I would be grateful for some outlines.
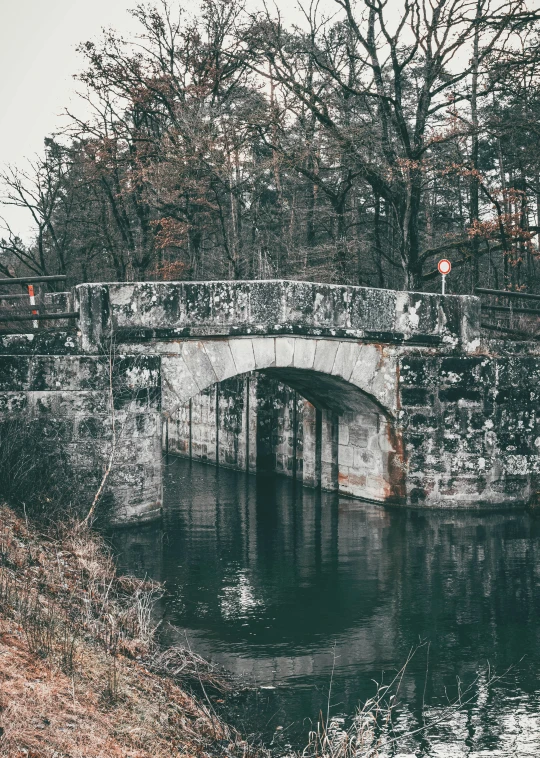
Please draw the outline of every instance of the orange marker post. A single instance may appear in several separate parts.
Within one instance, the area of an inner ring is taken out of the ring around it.
[[[28,284],[28,292],[31,306],[35,306],[36,302],[35,301],[35,296],[34,289],[33,285]],[[36,330],[38,328],[39,324],[37,320],[33,320],[33,326]],[[37,315],[38,311],[34,309],[32,311],[32,315]]]

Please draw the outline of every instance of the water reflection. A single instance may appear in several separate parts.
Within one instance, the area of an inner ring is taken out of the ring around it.
[[[540,755],[539,673],[540,661],[540,524],[521,512],[486,514],[391,510],[300,488],[285,479],[257,479],[221,469],[171,458],[166,471],[166,513],[163,524],[119,532],[116,538],[124,568],[165,581],[170,594],[161,607],[164,618],[187,633],[191,646],[202,655],[224,664],[229,670],[267,688],[252,696],[253,702],[239,702],[237,710],[247,729],[259,728],[269,739],[277,724],[287,726],[286,739],[297,745],[304,743],[310,718],[327,709],[329,683],[333,669],[331,713],[352,713],[358,701],[373,695],[373,679],[387,681],[419,642],[426,642],[408,667],[400,689],[400,720],[413,728],[418,725],[423,702],[433,715],[457,692],[456,677],[466,684],[481,676],[473,698],[461,712],[437,728],[429,740],[412,738],[400,746],[401,755]],[[482,686],[487,662],[497,672],[513,668],[493,687]],[[179,633],[164,625],[166,641],[178,641]]]

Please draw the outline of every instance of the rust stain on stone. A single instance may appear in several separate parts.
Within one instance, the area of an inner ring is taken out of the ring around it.
[[[348,483],[352,486],[365,487],[367,483],[367,479],[365,475],[359,475],[349,474],[348,479]]]
[[[388,422],[386,430],[387,438],[392,450],[388,455],[388,481],[385,481],[384,492],[385,499],[394,500],[406,500],[406,478],[405,474],[407,466],[406,457],[402,434],[400,430],[394,428],[392,424]]]

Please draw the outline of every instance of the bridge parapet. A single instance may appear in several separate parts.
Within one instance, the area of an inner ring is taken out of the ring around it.
[[[370,288],[275,280],[263,281],[240,281],[84,284],[75,288],[74,296],[79,308],[83,351],[93,352],[114,333],[118,342],[199,338],[203,336],[298,335],[384,342],[401,342],[459,347],[467,351],[475,350],[479,346],[480,309],[477,297],[407,292]]]

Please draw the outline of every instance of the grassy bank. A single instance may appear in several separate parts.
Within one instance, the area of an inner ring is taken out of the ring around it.
[[[210,679],[219,686],[214,674],[195,656],[181,649],[161,653],[155,644],[151,607],[161,591],[159,585],[117,575],[109,552],[97,534],[71,523],[45,534],[6,506],[0,506],[0,756],[7,758],[148,758],[184,755],[245,755],[251,751],[234,730],[226,726],[213,712],[211,703],[198,701],[181,686],[184,677],[195,676]]]

